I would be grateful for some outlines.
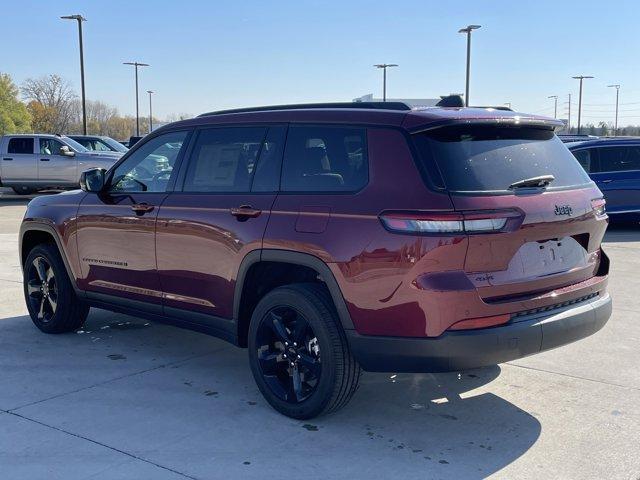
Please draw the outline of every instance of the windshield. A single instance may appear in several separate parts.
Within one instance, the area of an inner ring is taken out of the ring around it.
[[[71,147],[74,151],[85,153],[83,152],[88,152],[89,150],[79,143],[72,139],[68,137],[62,137],[66,144]]]
[[[128,151],[128,150],[125,146],[113,139],[109,137],[101,137],[100,140],[104,143],[108,145],[112,151],[115,151],[124,153]]]
[[[584,185],[590,183],[590,178],[559,138],[550,130],[526,127],[466,126],[462,125],[438,129],[418,134],[414,136],[426,172],[434,171],[434,165],[441,175],[445,186],[449,191],[468,192],[508,191],[510,185],[523,180],[544,175],[553,175],[554,179],[547,189],[553,189]]]

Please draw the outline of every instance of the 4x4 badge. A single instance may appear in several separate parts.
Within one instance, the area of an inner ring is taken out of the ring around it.
[[[563,205],[561,206],[555,205],[555,209],[554,211],[555,215],[566,215],[571,216],[572,212],[572,207],[568,205]]]

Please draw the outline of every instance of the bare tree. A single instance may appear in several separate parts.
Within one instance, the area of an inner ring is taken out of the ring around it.
[[[68,81],[57,75],[54,74],[36,79],[27,79],[23,84],[21,88],[22,93],[32,107],[39,105],[46,113],[39,125],[33,125],[34,129],[49,133],[65,133],[69,127],[73,119],[74,114],[73,101],[77,98]]]

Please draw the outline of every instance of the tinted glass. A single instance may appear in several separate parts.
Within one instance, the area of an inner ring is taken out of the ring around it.
[[[594,167],[593,162],[594,164],[593,158],[593,154],[592,150],[588,149],[573,151],[572,153],[586,172],[591,172]]]
[[[598,150],[600,158],[600,172],[609,172],[635,170],[640,170],[640,147],[607,147],[599,148]]]
[[[187,136],[186,131],[168,133],[154,138],[146,142],[114,170],[112,177],[110,190],[117,192],[165,192],[179,154]]]
[[[438,166],[447,189],[461,192],[508,191],[508,187],[514,182],[543,175],[553,175],[555,179],[549,188],[554,188],[583,185],[591,182],[589,177],[573,155],[552,131],[543,129],[485,126],[470,127],[466,126],[454,126],[415,135],[416,145],[423,163],[434,163]]]
[[[283,161],[281,191],[312,191],[321,192],[344,191],[356,191],[365,186],[368,180],[368,164],[366,138],[366,130],[362,128],[355,128],[331,126],[291,126],[287,135],[287,143]]]
[[[273,192],[278,191],[280,182],[281,165],[286,133],[286,127],[282,126],[275,126],[269,128],[266,138],[262,146],[260,156],[257,165],[256,172],[253,179],[252,191],[261,192]]]
[[[267,129],[263,127],[231,127],[229,128],[215,128],[200,131],[189,160],[183,191],[188,192],[249,192],[251,188],[251,182],[256,166],[257,160]]]
[[[40,155],[61,155],[60,149],[63,145],[62,143],[56,140],[52,139],[44,138],[40,138],[39,142],[40,146]]]
[[[79,152],[85,152],[89,151],[88,149],[76,141],[69,137],[62,137],[67,144],[73,149]]]
[[[34,138],[27,138],[19,137],[17,138],[13,138],[9,140],[8,149],[9,154],[34,154]]]

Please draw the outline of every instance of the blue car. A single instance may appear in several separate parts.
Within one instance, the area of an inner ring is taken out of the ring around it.
[[[634,139],[615,139],[609,138],[567,143],[567,146],[579,162],[604,194],[607,203],[606,208],[612,220],[640,220],[640,138]]]

